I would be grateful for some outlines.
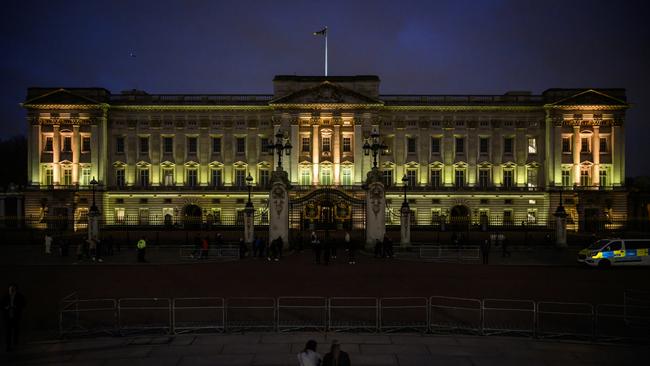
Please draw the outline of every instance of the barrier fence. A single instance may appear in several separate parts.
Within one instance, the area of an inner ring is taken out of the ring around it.
[[[586,340],[625,341],[650,341],[650,328],[646,314],[650,313],[650,308],[640,303],[600,304],[557,302],[503,299],[477,299],[439,296],[423,297],[277,297],[225,297],[163,298],[80,299],[77,293],[73,292],[59,301],[59,332],[62,337],[105,333],[117,335],[147,332],[174,334],[190,332],[226,332],[250,330],[284,331],[303,330],[328,331],[358,331],[381,332],[417,331],[424,333],[461,333],[479,335],[511,334],[539,338],[565,338]]]

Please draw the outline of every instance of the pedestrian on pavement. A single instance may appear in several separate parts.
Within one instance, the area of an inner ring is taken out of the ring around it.
[[[300,366],[320,366],[322,361],[321,355],[316,352],[317,344],[316,340],[309,340],[306,344],[304,350],[297,354],[298,364]]]
[[[482,262],[484,264],[488,264],[489,258],[490,245],[490,241],[489,239],[485,239],[481,246]]]
[[[208,259],[209,249],[209,241],[207,236],[201,240],[201,253],[200,258],[203,259]]]
[[[383,247],[384,257],[388,258],[392,258],[393,256],[393,242],[386,233],[384,236],[383,243]]]
[[[218,233],[216,237],[216,239],[215,244],[217,248],[221,248],[224,244],[223,238],[221,233]]]
[[[320,264],[321,250],[321,244],[315,232],[312,232],[311,236],[311,240],[312,248],[314,255],[314,261],[316,264]]]
[[[255,238],[252,244],[252,256],[253,258],[257,258],[259,250],[260,240],[258,236],[257,238]]]
[[[137,254],[138,262],[143,263],[147,262],[146,261],[145,257],[146,251],[146,246],[147,246],[145,238],[143,236],[138,240],[137,245]]]
[[[331,347],[330,352],[325,355],[323,359],[322,366],[350,366],[351,362],[348,353],[341,350],[341,345],[337,340],[333,340]]]
[[[96,240],[92,238],[88,238],[86,241],[88,248],[88,254],[90,258],[93,262],[97,260],[96,259],[97,243]]]
[[[499,234],[501,235],[502,253],[502,257],[510,257],[511,255],[510,251],[508,251],[508,244],[509,244],[508,240],[504,234]]]
[[[95,256],[93,257],[93,261],[98,261],[96,262],[102,263],[103,261],[104,245],[103,241],[97,238],[93,240],[95,244]]]
[[[23,295],[19,292],[16,284],[10,284],[8,288],[8,293],[3,296],[2,303],[3,318],[4,318],[6,334],[5,335],[6,349],[8,352],[13,350],[18,343],[19,335],[19,325],[22,312],[25,307],[26,303]]]
[[[53,237],[48,233],[46,233],[44,239],[45,250],[45,254],[51,254],[51,250],[53,239]]]

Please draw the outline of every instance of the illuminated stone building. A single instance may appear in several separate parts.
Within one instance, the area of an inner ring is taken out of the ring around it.
[[[103,88],[30,88],[25,103],[29,133],[29,190],[25,196],[25,214],[29,217],[55,216],[68,218],[70,222],[82,220],[89,206],[91,179],[97,178],[98,203],[107,224],[124,222],[176,224],[191,216],[207,223],[238,222],[247,199],[246,176],[253,177],[252,195],[258,225],[267,221],[268,183],[278,158],[267,146],[279,131],[294,148],[282,161],[293,187],[290,194],[295,198],[326,185],[356,199],[364,196],[363,184],[374,158],[364,154],[363,145],[375,130],[386,147],[380,154],[378,163],[387,191],[387,224],[397,223],[403,180],[408,186],[407,195],[416,225],[430,225],[454,218],[466,218],[473,223],[546,225],[559,202],[559,190],[563,190],[570,226],[577,228],[590,218],[625,219],[625,193],[624,118],[628,107],[624,89],[550,89],[537,96],[527,92],[509,92],[499,95],[380,95],[378,76],[276,76],[272,95],[154,94],[135,90],[114,94]]]

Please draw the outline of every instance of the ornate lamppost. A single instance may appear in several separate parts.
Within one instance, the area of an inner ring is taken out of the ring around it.
[[[404,193],[404,199],[400,210],[401,238],[401,244],[406,245],[410,244],[410,209],[407,198],[407,189],[409,180],[406,174],[405,174],[402,179]]]
[[[247,177],[245,178],[248,191],[248,200],[245,206],[245,211],[246,215],[251,216],[252,216],[254,209],[253,202],[252,204],[251,197],[251,193],[253,178],[249,173]]]
[[[92,189],[92,204],[90,208],[90,213],[98,213],[99,211],[98,207],[96,205],[96,187],[98,184],[94,176],[91,181],[88,183],[91,185]]]
[[[97,240],[99,237],[99,220],[100,212],[96,204],[96,187],[98,184],[94,176],[93,179],[89,182],[92,187],[92,204],[89,210],[88,217],[88,238],[92,240]]]
[[[268,145],[268,149],[277,153],[278,157],[278,161],[277,170],[282,170],[282,156],[284,151],[287,156],[289,156],[291,152],[292,146],[289,140],[285,138],[283,132],[279,128],[275,136],[275,143]]]
[[[567,235],[566,231],[567,221],[566,219],[567,215],[566,211],[563,205],[563,187],[560,187],[560,201],[558,206],[555,211],[554,215],[556,219],[556,247],[562,248],[567,246]]]
[[[365,156],[369,156],[372,151],[373,159],[373,169],[378,169],[378,161],[377,157],[378,157],[380,151],[389,148],[384,143],[380,141],[380,135],[377,130],[373,129],[369,138],[365,142],[363,146],[364,154]]]
[[[252,243],[254,239],[254,218],[253,216],[254,212],[254,208],[253,203],[251,199],[251,193],[253,178],[249,173],[245,179],[248,192],[248,200],[245,206],[244,231],[245,242],[248,244]]]

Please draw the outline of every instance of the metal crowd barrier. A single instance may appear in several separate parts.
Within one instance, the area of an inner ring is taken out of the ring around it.
[[[173,322],[172,317],[171,300],[167,298],[123,298],[118,300],[118,315],[119,333],[123,335],[125,334],[141,332],[152,332],[154,331],[166,333],[172,333]]]
[[[433,296],[429,298],[429,331],[437,333],[460,333],[481,334],[482,328],[482,314],[481,300],[464,298],[439,296]]]
[[[326,297],[279,297],[277,301],[277,327],[278,331],[304,330],[309,330],[326,331],[327,327],[327,322],[328,302]]]
[[[331,297],[328,302],[328,329],[336,331],[355,330],[364,330],[374,332],[378,330],[379,317],[378,298],[370,297]]]
[[[117,303],[115,299],[79,299],[76,293],[72,293],[61,300],[61,305],[59,313],[59,333],[61,337],[70,336],[89,335],[101,333],[114,334],[117,329]]]
[[[467,245],[463,246],[451,245],[434,245],[432,246],[421,246],[419,249],[419,256],[423,259],[445,261],[478,261],[480,258],[480,247],[475,245]]]
[[[267,329],[276,330],[276,302],[275,298],[267,297],[239,297],[235,298],[226,298],[226,331],[253,329]]]
[[[540,338],[559,338],[564,337],[593,339],[595,336],[595,315],[593,305],[588,303],[537,302],[536,307],[536,336]]]
[[[482,302],[482,332],[486,335],[511,333],[531,336],[534,336],[536,327],[535,320],[535,302],[528,300],[490,299],[484,299]]]
[[[226,327],[225,304],[224,298],[218,297],[207,297],[205,298],[177,298],[173,299],[173,329],[174,333],[179,333],[203,331],[209,331],[224,332]]]
[[[387,297],[380,299],[379,304],[380,309],[379,314],[379,330],[382,332],[413,330],[425,333],[428,329],[429,320],[428,315],[428,302],[426,297]]]

